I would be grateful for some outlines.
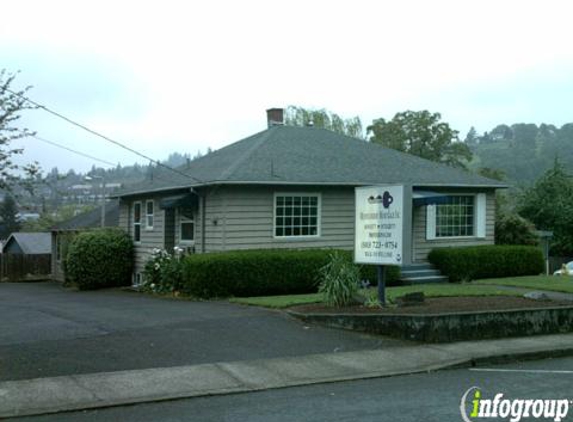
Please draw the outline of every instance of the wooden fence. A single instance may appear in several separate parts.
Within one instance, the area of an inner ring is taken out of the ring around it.
[[[51,269],[51,254],[34,255],[14,254],[0,254],[0,280],[13,282],[20,281],[26,281],[43,280],[50,277]]]

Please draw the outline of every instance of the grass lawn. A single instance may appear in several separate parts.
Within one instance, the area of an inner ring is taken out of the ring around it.
[[[529,290],[505,290],[492,285],[456,284],[428,284],[426,285],[410,286],[390,287],[386,289],[387,299],[391,302],[397,297],[413,292],[418,292],[422,291],[428,297],[469,296],[520,296]],[[285,308],[291,306],[322,302],[322,295],[317,293],[312,294],[291,295],[283,296],[252,297],[242,298],[232,298],[229,302],[241,304],[267,307],[272,308]],[[369,295],[376,296],[376,288],[368,290]]]
[[[573,277],[569,276],[528,276],[524,277],[516,277],[492,279],[477,280],[471,283],[483,286],[490,285],[500,285],[520,287],[528,289],[543,290],[569,293],[573,293]]]

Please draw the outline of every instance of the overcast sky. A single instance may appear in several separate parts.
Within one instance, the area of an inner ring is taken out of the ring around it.
[[[345,117],[359,116],[366,126],[377,117],[391,118],[397,111],[426,109],[443,114],[443,119],[464,136],[473,124],[480,133],[500,123],[543,122],[559,125],[573,121],[573,31],[571,20],[573,6],[570,1],[435,0],[253,1],[42,1],[20,0],[3,3],[0,30],[0,68],[21,71],[13,88],[34,85],[29,94],[32,99],[155,158],[164,159],[172,151],[192,153],[219,148],[266,128],[265,108],[293,105],[326,108]],[[141,159],[63,122],[40,110],[28,112],[22,122],[43,137],[124,166]],[[88,170],[94,162],[32,139],[17,143],[25,147],[24,161],[37,160],[46,171],[51,168]]]

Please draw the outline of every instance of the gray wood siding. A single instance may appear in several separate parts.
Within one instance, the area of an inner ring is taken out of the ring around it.
[[[448,247],[453,247],[474,246],[490,244],[494,244],[495,211],[495,195],[492,191],[486,194],[486,238],[466,238],[454,239],[450,238],[446,239],[426,240],[426,206],[414,207],[413,212],[413,249],[413,260],[416,262],[422,262],[427,261],[427,255],[433,248]],[[458,195],[463,192],[457,192]]]
[[[354,217],[355,211],[354,198],[354,188],[338,187],[231,186],[211,188],[202,192],[198,210],[195,214],[195,249],[196,253],[249,249],[308,248],[338,248],[352,250],[354,246]],[[316,193],[320,195],[320,233],[319,237],[295,238],[274,238],[274,197],[275,193]],[[486,238],[426,240],[426,207],[415,207],[413,211],[413,260],[418,261],[425,261],[430,250],[436,247],[464,246],[488,244],[494,244],[495,194],[492,190],[486,194]],[[154,248],[164,248],[166,236],[164,223],[165,213],[159,209],[159,196],[154,196],[155,220],[153,230],[145,230],[145,201],[152,197],[143,197],[123,202],[120,206],[120,225],[133,237],[133,203],[138,201],[142,202],[142,219],[141,242],[135,244],[135,272],[142,272],[145,264]],[[175,244],[180,245],[180,229],[178,213],[176,213],[175,226]],[[203,207],[205,207],[205,250],[203,250],[202,225]],[[465,192],[456,189],[452,194]],[[475,189],[466,193],[476,193]],[[206,195],[205,202],[202,195]],[[193,246],[189,244],[181,246]]]
[[[244,249],[295,248],[325,248],[330,247],[352,249],[354,242],[354,188],[248,187],[237,186],[214,189],[209,192],[206,208],[206,252]],[[321,195],[320,224],[320,237],[275,239],[273,232],[274,193],[317,193]]]

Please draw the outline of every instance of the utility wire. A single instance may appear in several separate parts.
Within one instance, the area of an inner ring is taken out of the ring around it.
[[[90,155],[73,149],[55,142],[46,139],[35,135],[29,135],[38,140],[63,149],[79,155],[102,163],[111,166],[115,168],[116,164]],[[156,175],[158,174],[151,173],[150,177],[146,175],[146,181],[149,180],[148,177],[166,182],[172,181],[164,177]]]
[[[59,148],[63,149],[76,154],[104,164],[114,167],[117,165],[110,162],[90,155],[73,149],[55,142],[46,139],[35,135],[30,135],[34,138],[38,140]]]
[[[120,147],[153,163],[157,165],[165,168],[177,174],[194,180],[201,183],[203,181],[190,175],[177,170],[158,161],[138,151],[104,135],[57,112],[43,105],[38,103],[23,95],[8,88],[4,88],[5,90],[39,108],[65,121],[90,133]]]

